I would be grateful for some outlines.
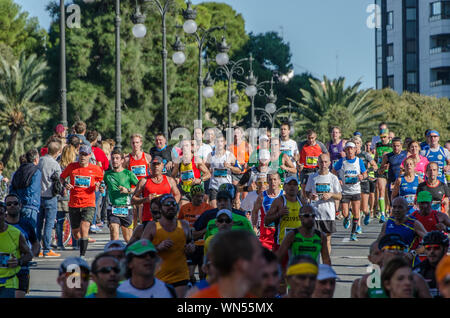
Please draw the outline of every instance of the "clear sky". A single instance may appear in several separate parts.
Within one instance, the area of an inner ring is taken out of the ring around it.
[[[375,86],[375,37],[374,30],[368,27],[367,21],[371,14],[366,8],[375,1],[371,0],[217,0],[214,2],[223,2],[232,6],[237,12],[242,14],[245,19],[247,32],[262,33],[269,31],[278,31],[290,45],[292,53],[292,61],[296,75],[308,71],[317,77],[321,78],[325,75],[332,79],[343,75],[347,80],[347,85],[352,85],[358,80],[362,81],[361,88],[370,88]],[[48,29],[50,22],[50,17],[45,10],[48,0],[14,0],[33,16],[38,17],[41,26]],[[206,2],[213,2],[208,0],[191,0],[195,4]]]

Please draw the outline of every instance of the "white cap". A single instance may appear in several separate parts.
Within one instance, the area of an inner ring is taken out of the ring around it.
[[[347,142],[345,145],[344,149],[348,148],[349,147],[354,147],[355,149],[356,145],[352,142]]]
[[[319,264],[319,270],[317,278],[317,280],[321,281],[324,280],[333,278],[334,279],[339,279],[336,273],[332,267],[328,265],[324,264]]]
[[[225,214],[231,219],[232,219],[232,214],[230,210],[226,209],[221,209],[223,210],[219,210],[216,215],[216,217],[217,219],[220,215]]]
[[[259,152],[259,160],[269,160],[271,156],[269,150],[265,149],[261,149]]]
[[[288,184],[290,181],[294,180],[298,183],[296,184],[299,184],[299,182],[296,176],[294,175],[292,175],[288,177],[284,180],[284,184]]]

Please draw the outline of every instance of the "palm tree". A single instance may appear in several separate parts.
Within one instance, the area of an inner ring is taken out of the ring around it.
[[[378,122],[382,120],[383,114],[379,109],[379,105],[375,104],[372,99],[367,98],[371,90],[358,90],[361,84],[360,80],[352,86],[345,88],[345,78],[341,77],[332,81],[331,82],[325,75],[323,81],[310,79],[311,85],[311,91],[300,89],[303,97],[300,102],[288,99],[296,105],[295,109],[299,116],[297,123],[302,129],[301,130],[313,129],[317,132],[319,139],[325,140],[329,138],[329,129],[334,126],[340,126],[344,136],[350,136],[354,131],[358,130],[364,134],[372,133],[377,126]]]
[[[3,145],[4,151],[2,161],[6,167],[12,155],[16,149],[23,149],[23,143],[30,140],[30,137],[36,136],[41,130],[39,123],[41,119],[40,112],[48,108],[40,104],[40,98],[45,88],[43,81],[47,69],[47,65],[43,57],[39,58],[34,54],[27,58],[23,52],[19,59],[10,64],[4,58],[0,56],[0,134],[4,136],[3,140],[7,140],[7,145]]]

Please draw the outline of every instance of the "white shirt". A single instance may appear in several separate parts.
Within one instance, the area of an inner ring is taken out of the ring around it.
[[[244,211],[252,211],[255,203],[258,197],[257,191],[251,191],[253,192],[249,192],[246,197],[242,200],[240,208]]]
[[[298,147],[296,142],[294,140],[290,139],[286,141],[282,141],[280,138],[280,150],[281,152],[285,152],[289,157],[293,157],[297,154],[299,153]]]
[[[135,296],[139,298],[174,298],[166,286],[165,283],[155,278],[154,277],[154,282],[153,286],[147,289],[138,289],[131,285],[130,279],[127,280],[120,285],[117,290],[121,292],[127,293]]]
[[[202,159],[205,162],[208,156],[212,151],[212,147],[210,145],[206,144],[203,143],[199,148],[197,153],[196,155]]]
[[[329,173],[325,175],[321,175],[317,172],[309,176],[305,191],[315,194],[326,193],[341,193],[342,189],[338,179],[335,175],[329,172]],[[316,218],[316,220],[335,220],[335,200],[331,198],[331,199],[325,201],[320,199],[312,202],[310,203],[318,209],[319,214]]]

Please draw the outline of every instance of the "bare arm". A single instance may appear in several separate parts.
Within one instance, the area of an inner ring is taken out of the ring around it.
[[[290,231],[285,237],[280,247],[275,254],[277,255],[279,262],[281,262],[286,254],[287,254],[289,249],[294,241],[295,235],[294,231]]]
[[[380,170],[383,171],[387,169],[388,169],[389,165],[387,157],[386,153],[385,155],[384,153],[380,167]]]
[[[427,234],[427,232],[423,225],[420,221],[416,220],[414,223],[414,229],[416,234],[422,238]]]
[[[352,284],[351,289],[351,298],[359,298],[359,292],[360,278],[357,279],[356,278]]]
[[[145,178],[143,179],[141,179],[137,185],[133,196],[131,202],[134,205],[138,205],[142,204],[146,202],[150,202],[150,197],[144,197],[142,198],[140,197],[143,192],[147,179]]]
[[[359,287],[357,293],[358,293],[358,297],[355,298],[368,298],[368,290],[367,283],[368,275],[364,275],[359,281]]]
[[[177,203],[178,202],[179,202],[181,198],[181,194],[176,183],[174,179],[170,177],[167,177],[169,183],[171,187],[171,193],[174,197]]]
[[[148,222],[144,229],[140,238],[141,239],[147,239],[151,241],[152,241],[156,232],[156,225],[154,221],[150,221],[152,222]]]
[[[253,209],[251,212],[251,218],[252,226],[255,228],[257,226],[257,222],[259,211],[262,205],[262,194],[260,194],[257,199],[253,207]]]
[[[276,199],[275,199],[265,217],[264,224],[265,226],[269,226],[270,224],[274,222],[282,216],[282,215],[280,212],[282,208],[281,202],[282,202],[280,197]]]
[[[386,227],[386,223],[387,222],[383,223],[383,225],[378,237],[377,240],[378,242],[385,234]]]
[[[20,233],[19,240],[19,248],[21,256],[20,255],[21,264],[24,265],[31,261],[33,257],[32,253],[30,249],[27,244],[25,237],[21,234]]]
[[[297,171],[296,166],[295,168],[292,162],[292,161],[287,154],[283,154],[282,159],[282,165],[280,168],[290,173],[291,173],[295,174]]]
[[[398,196],[399,195],[399,191],[401,179],[399,178],[395,181],[394,186],[392,191],[391,202],[392,202],[394,198]]]
[[[171,176],[173,177],[171,178],[176,178],[178,174],[179,170],[179,168],[180,164],[174,163],[172,170]]]
[[[210,171],[206,165],[206,164],[202,162],[202,163],[197,164],[198,169],[202,172],[201,181],[206,181],[210,179],[211,178],[211,174]]]

